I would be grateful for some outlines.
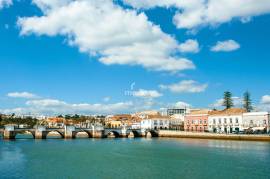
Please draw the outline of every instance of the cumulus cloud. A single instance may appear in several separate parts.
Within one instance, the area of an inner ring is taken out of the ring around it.
[[[205,91],[208,86],[208,84],[201,84],[193,80],[184,80],[177,83],[168,85],[160,85],[160,88],[163,89],[167,89],[171,91],[171,92],[180,93],[199,93]]]
[[[116,113],[130,110],[132,108],[133,104],[132,102],[121,102],[109,104],[103,104],[99,103],[95,104],[85,103],[67,103],[67,102],[55,99],[42,99],[38,100],[30,100],[26,102],[26,106],[24,107],[9,109],[1,109],[0,112],[3,113],[30,114],[28,113],[35,114],[45,114],[49,115],[62,114],[112,114]]]
[[[257,107],[257,109],[261,110],[268,111],[270,112],[270,95],[266,95],[262,96],[262,97],[260,101],[260,103]]]
[[[134,10],[124,9],[110,0],[89,1],[87,0],[74,1],[66,0],[62,1],[50,0],[35,0],[34,2],[43,12],[43,16],[20,17],[17,23],[21,30],[20,35],[27,35],[31,34],[52,36],[61,35],[66,37],[69,45],[78,47],[81,52],[88,53],[90,56],[95,57],[102,63],[108,65],[118,64],[119,65],[138,65],[148,69],[159,71],[167,71],[174,72],[189,69],[195,69],[193,62],[185,58],[180,57],[177,54],[179,44],[176,39],[162,31],[160,27],[150,22],[144,13],[138,13]]]
[[[190,108],[191,106],[191,105],[185,102],[179,101],[175,103],[174,107],[179,108]]]
[[[7,94],[8,97],[15,98],[26,98],[24,99],[38,98],[38,96],[32,93],[26,92],[11,92]]]
[[[198,53],[200,49],[199,48],[199,44],[197,40],[187,39],[189,40],[187,40],[183,43],[179,45],[179,48],[180,52],[189,53]]]
[[[246,22],[254,16],[270,13],[270,1],[268,0],[213,0],[151,0],[122,0],[127,4],[131,5],[135,8],[140,8],[147,9],[157,7],[163,7],[167,8],[170,7],[174,7],[178,9],[178,12],[174,15],[173,21],[177,28],[185,28],[189,29],[196,28],[202,26],[215,25],[224,23],[229,22],[234,19],[240,20],[242,22]]]
[[[211,51],[216,52],[221,52],[219,51],[227,52],[236,50],[240,48],[240,44],[233,40],[228,40],[226,41],[218,41],[212,48],[211,46]]]
[[[133,95],[136,97],[145,98],[157,98],[162,96],[162,94],[155,90],[149,90],[139,89],[138,91],[134,91]]]
[[[0,0],[0,10],[5,7],[7,7],[11,5],[12,5],[12,0]]]
[[[241,107],[243,104],[242,98],[235,96],[233,97],[232,98],[234,106],[239,107]],[[223,105],[223,101],[225,100],[221,99],[216,100],[213,104],[210,104],[210,107],[217,108],[222,107]]]
[[[270,106],[270,95],[265,95],[263,96],[262,96],[261,100],[261,104],[269,104]]]

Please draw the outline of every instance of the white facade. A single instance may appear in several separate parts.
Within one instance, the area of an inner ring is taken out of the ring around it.
[[[270,114],[267,112],[252,112],[248,113],[243,113],[243,125],[244,129],[246,129],[250,128],[254,131],[258,130],[262,130],[266,129],[267,132],[269,132],[270,120],[269,116]]]
[[[140,122],[136,123],[138,122],[134,123],[132,123],[131,128],[134,129],[140,129],[141,127],[141,123]]]
[[[175,114],[171,116],[170,123],[170,127],[171,129],[175,129],[180,130],[182,128],[183,130],[184,126],[184,122],[185,116],[184,114]]]
[[[169,119],[161,118],[154,118],[150,119],[143,119],[141,122],[141,129],[169,129],[170,121]]]
[[[233,115],[215,115],[211,116],[211,114],[208,118],[208,128],[209,132],[224,133],[230,133],[243,131],[243,119],[242,114],[237,114]]]

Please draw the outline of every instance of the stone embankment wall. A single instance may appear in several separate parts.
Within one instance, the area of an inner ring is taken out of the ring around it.
[[[209,139],[213,139],[232,140],[241,140],[260,141],[269,141],[270,143],[270,136],[268,135],[251,135],[233,134],[225,134],[207,133],[192,132],[176,131],[164,130],[160,130],[159,133],[159,137],[163,137],[182,138],[190,138]]]

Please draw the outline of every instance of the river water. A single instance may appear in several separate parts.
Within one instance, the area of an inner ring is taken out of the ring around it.
[[[156,138],[148,139],[140,138],[134,139],[77,139],[73,140],[53,139],[42,140],[24,139],[18,139],[15,141],[4,141],[0,139],[0,178],[79,178],[152,178],[156,179],[161,178],[167,179],[174,178],[237,178],[270,178],[270,143],[266,142],[233,141],[196,139],[178,139]]]

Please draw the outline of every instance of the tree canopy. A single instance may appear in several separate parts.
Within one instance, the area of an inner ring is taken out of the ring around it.
[[[232,93],[228,91],[225,91],[224,93],[223,102],[223,106],[227,109],[232,108],[234,106],[232,98]]]
[[[247,91],[246,91],[243,96],[243,108],[246,109],[247,112],[249,112],[253,109],[252,105],[252,101],[250,96],[251,96],[249,92]]]

